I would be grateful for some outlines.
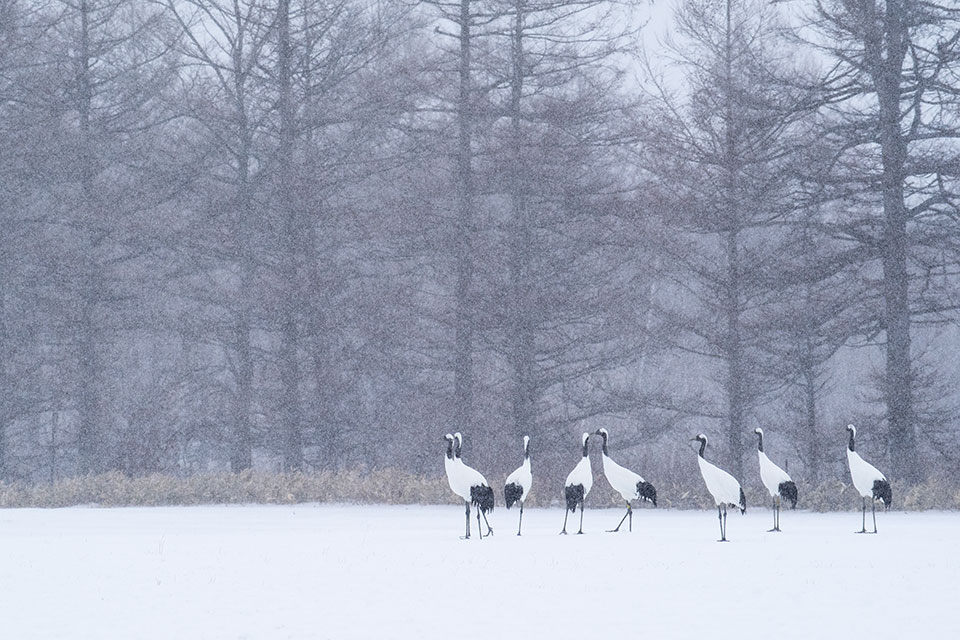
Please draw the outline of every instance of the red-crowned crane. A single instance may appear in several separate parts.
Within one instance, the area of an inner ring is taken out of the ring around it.
[[[582,445],[582,458],[566,478],[564,492],[566,506],[564,524],[561,534],[567,534],[566,527],[568,515],[571,511],[575,512],[578,504],[581,510],[579,535],[582,532],[584,501],[593,485],[592,469],[589,457],[588,442],[591,434],[584,432],[581,437]]]
[[[780,516],[781,499],[788,499],[791,503],[791,508],[795,508],[798,497],[797,487],[790,477],[788,473],[771,461],[764,451],[763,430],[758,427],[754,431],[758,438],[758,452],[761,480],[773,500],[774,527],[768,531],[775,532],[781,531],[779,524]]]
[[[848,446],[846,451],[850,473],[855,488],[862,498],[862,530],[856,533],[868,533],[865,527],[865,520],[866,500],[870,497],[872,506],[874,528],[872,533],[877,534],[875,505],[877,500],[884,502],[885,508],[889,508],[892,502],[892,490],[890,484],[882,473],[862,458],[855,450],[856,428],[851,424],[846,427],[849,434]]]
[[[464,464],[461,459],[462,437],[460,432],[452,435],[448,434],[444,437],[448,442],[447,456],[445,460],[445,468],[451,489],[465,501],[466,531],[464,538],[469,539],[470,535],[469,531],[470,505],[474,505],[477,509],[478,531],[482,540],[483,535],[480,523],[481,514],[486,522],[486,512],[493,510],[494,502],[494,494],[484,477],[476,470]],[[492,535],[493,531],[487,521],[488,535]]]
[[[469,487],[465,483],[465,477],[461,472],[455,457],[455,437],[451,434],[447,433],[444,437],[447,442],[447,449],[444,462],[445,470],[450,488],[458,496],[464,500],[466,515],[466,527],[464,539],[469,539],[470,535],[470,494]]]
[[[691,441],[700,441],[700,446],[698,456],[698,462],[703,479],[717,506],[721,533],[721,542],[726,542],[726,527],[727,505],[739,507],[742,514],[746,512],[746,505],[745,496],[740,484],[732,475],[709,462],[705,460],[704,453],[708,438],[702,433],[694,437]]]
[[[524,459],[522,464],[507,477],[504,489],[505,504],[508,510],[514,503],[519,503],[520,514],[517,535],[521,536],[523,508],[525,500],[531,488],[532,480],[531,461],[529,447],[530,436],[524,435],[523,440]]]
[[[608,432],[604,427],[595,431],[596,435],[600,435],[603,439],[602,450],[602,466],[605,477],[613,489],[618,492],[626,502],[627,510],[620,522],[612,532],[617,532],[629,515],[629,531],[632,531],[632,500],[646,500],[656,506],[657,500],[656,490],[652,484],[645,481],[643,477],[636,473],[623,467],[611,459],[608,452]]]

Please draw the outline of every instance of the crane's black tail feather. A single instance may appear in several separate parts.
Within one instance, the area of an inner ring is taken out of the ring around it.
[[[650,482],[640,481],[637,484],[637,492],[639,497],[650,502],[655,506],[657,506],[657,493],[655,488]]]
[[[494,508],[494,493],[491,487],[484,485],[475,485],[471,487],[471,503],[483,513],[491,512]]]
[[[584,488],[582,484],[575,485],[570,485],[565,487],[565,498],[568,511],[569,510],[575,512],[578,504],[582,504],[584,497]]]
[[[741,514],[745,514],[746,508],[747,507],[746,502],[745,495],[742,488],[740,488],[740,498],[739,507],[741,511]]]
[[[884,480],[875,480],[872,489],[874,500],[882,500],[886,508],[890,507],[892,503],[892,490],[888,481]]]
[[[789,500],[791,503],[791,509],[795,509],[798,499],[798,492],[796,484],[792,481],[786,481],[779,484],[778,490],[782,499]]]
[[[508,509],[512,507],[512,505],[519,501],[523,495],[523,488],[518,484],[512,482],[504,486],[505,505]]]

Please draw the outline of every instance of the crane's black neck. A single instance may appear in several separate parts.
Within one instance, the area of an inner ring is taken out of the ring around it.
[[[526,441],[524,445],[524,456],[525,460],[530,460],[529,441]]]
[[[588,451],[588,444],[589,440],[588,438],[584,440],[582,448],[582,455],[584,458],[588,457],[589,452]]]
[[[759,439],[758,442],[758,449],[761,453],[762,452],[764,451],[763,442],[763,434],[761,433],[757,433]]]
[[[457,441],[455,448],[455,458],[460,459],[461,457],[461,452],[462,446],[460,442],[461,441]]]
[[[448,440],[448,444],[446,454],[446,458],[451,459],[455,458],[454,457],[454,451],[453,442],[452,440]]]
[[[855,451],[855,435],[853,430],[849,430],[849,438],[848,449],[851,451]]]
[[[702,458],[704,455],[706,444],[706,439],[702,439],[704,440],[700,440],[699,456]]]
[[[602,447],[602,451],[603,455],[609,456],[607,442],[608,444],[608,434],[604,432],[600,432],[603,440]]]

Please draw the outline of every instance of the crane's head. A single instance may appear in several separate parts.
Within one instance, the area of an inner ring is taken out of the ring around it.
[[[852,424],[848,424],[846,428],[847,431],[851,433],[855,438],[856,435],[856,429],[854,425]]]
[[[607,439],[609,435],[608,431],[604,428],[600,428],[594,433],[597,435],[602,436],[605,440]]]
[[[690,440],[692,441],[696,441],[700,443],[698,455],[702,457],[704,456],[704,453],[707,442],[707,438],[705,434],[700,433]]]
[[[453,459],[454,455],[454,437],[450,433],[446,433],[444,438],[447,442],[447,448],[446,457],[452,459]]]
[[[758,427],[754,429],[754,433],[762,437],[764,433],[762,429]]]
[[[590,433],[584,432],[581,437],[582,444],[585,448],[590,437]]]

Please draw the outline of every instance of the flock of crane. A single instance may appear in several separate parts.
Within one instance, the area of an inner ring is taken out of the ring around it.
[[[614,532],[629,518],[628,528],[632,531],[632,501],[639,500],[657,504],[657,490],[640,475],[618,464],[610,458],[608,450],[608,430],[601,428],[593,434],[584,432],[581,437],[582,458],[566,478],[564,492],[566,507],[562,534],[567,534],[567,516],[580,508],[580,525],[578,534],[583,534],[583,502],[593,486],[593,475],[589,457],[588,442],[593,435],[602,437],[602,462],[604,475],[611,486],[626,501],[626,512]],[[478,532],[482,540],[481,516],[486,526],[488,536],[494,534],[485,515],[494,508],[494,492],[482,474],[461,461],[463,437],[459,432],[445,435],[446,443],[445,470],[451,490],[464,500],[466,517],[465,539],[470,539],[471,506],[475,506]],[[876,501],[881,501],[888,509],[892,501],[891,487],[884,475],[860,456],[855,449],[856,427],[848,424],[849,439],[846,452],[853,485],[862,498],[862,529],[857,533],[876,533]],[[708,438],[701,433],[690,440],[699,442],[698,461],[702,477],[717,506],[722,543],[726,541],[726,518],[728,505],[746,511],[745,495],[739,482],[731,475],[704,458]],[[788,500],[795,509],[798,497],[797,486],[788,473],[771,461],[764,452],[762,429],[756,428],[761,480],[772,498],[774,526],[770,531],[779,532],[781,500]],[[505,502],[508,509],[518,502],[520,514],[517,535],[521,535],[523,506],[532,484],[529,436],[523,436],[524,459],[522,465],[507,477],[504,489]],[[865,516],[868,497],[871,501],[873,516],[873,532],[867,531]]]

